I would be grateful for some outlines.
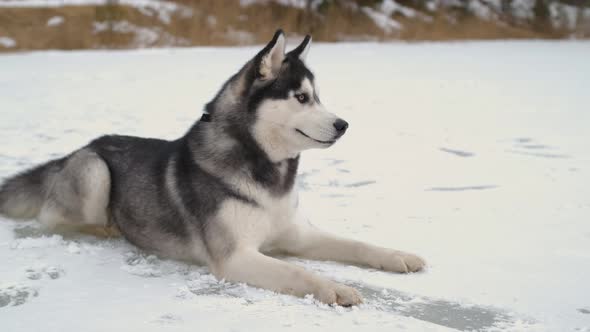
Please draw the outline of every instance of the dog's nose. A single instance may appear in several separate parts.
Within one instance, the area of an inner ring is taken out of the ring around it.
[[[334,127],[337,131],[339,136],[343,135],[346,131],[349,125],[347,122],[341,119],[337,119],[333,124]]]

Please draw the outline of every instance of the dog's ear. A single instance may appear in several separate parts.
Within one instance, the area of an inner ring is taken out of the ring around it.
[[[259,52],[255,58],[256,69],[258,77],[263,80],[268,80],[276,78],[285,57],[285,45],[286,47],[285,37],[283,31],[279,28],[275,33],[271,41]]]
[[[310,35],[306,35],[302,42],[299,46],[288,53],[288,56],[297,57],[302,61],[305,61],[311,44],[312,38]]]

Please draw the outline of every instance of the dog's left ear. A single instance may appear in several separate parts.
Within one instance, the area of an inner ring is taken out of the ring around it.
[[[283,61],[285,57],[285,47],[286,45],[283,31],[279,28],[275,33],[271,41],[259,52],[255,58],[256,67],[258,76],[263,80],[268,80],[276,78],[280,70]]]
[[[288,53],[288,56],[298,57],[301,61],[305,61],[311,44],[312,38],[310,35],[306,35],[302,42],[299,46]]]

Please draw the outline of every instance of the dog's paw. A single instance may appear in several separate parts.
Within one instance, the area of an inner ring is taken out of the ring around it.
[[[332,304],[336,304],[341,306],[348,307],[361,304],[363,301],[361,296],[359,292],[355,289],[338,283],[331,282],[324,286],[320,288],[315,295],[318,300],[324,303],[332,305]]]
[[[421,270],[425,267],[426,263],[422,258],[418,256],[413,254],[400,251],[393,251],[387,254],[384,260],[379,264],[379,268],[384,270],[393,272],[404,273],[416,272]]]

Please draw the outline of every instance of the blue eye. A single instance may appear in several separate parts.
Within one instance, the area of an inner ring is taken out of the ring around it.
[[[295,94],[296,99],[302,104],[304,104],[308,102],[309,101],[309,97],[307,93],[298,93],[300,94]]]

